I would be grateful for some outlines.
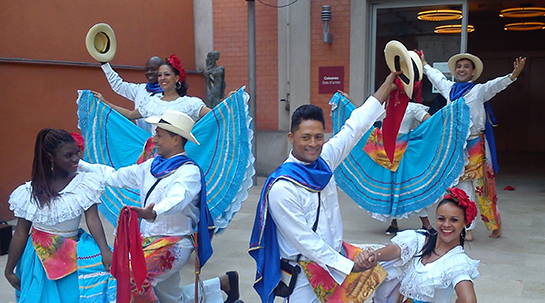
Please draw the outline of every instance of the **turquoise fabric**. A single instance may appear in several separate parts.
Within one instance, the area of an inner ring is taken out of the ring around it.
[[[200,143],[199,146],[189,141],[186,145],[187,154],[204,170],[207,192],[207,203],[218,232],[222,231],[229,223],[247,197],[247,191],[252,185],[252,177],[255,173],[252,149],[253,134],[248,104],[249,97],[243,86],[219,104],[195,124],[192,132]],[[77,101],[79,124],[85,143],[84,160],[90,163],[100,163],[118,168],[135,164],[143,149],[144,143],[151,135],[100,101],[89,91],[81,91]],[[138,190],[126,190],[107,187],[106,192],[102,197],[99,209],[112,224],[116,225],[119,212],[124,205],[140,206]]]
[[[409,143],[398,168],[395,173],[376,163],[363,149],[369,136],[373,129],[369,130],[357,144],[349,155],[334,172],[337,183],[342,190],[359,205],[372,214],[373,218],[385,221],[391,219],[405,218],[437,201],[445,192],[446,188],[450,187],[457,183],[465,165],[464,149],[469,132],[470,119],[469,108],[461,98],[442,109],[409,133]],[[333,135],[339,131],[355,107],[348,99],[337,92],[330,101],[332,107]]]
[[[78,259],[78,270],[67,276],[57,280],[49,280],[36,252],[29,236],[24,252],[16,267],[16,274],[21,280],[21,291],[16,291],[16,298],[19,303],[72,303],[76,302],[85,303],[94,303],[115,302],[116,290],[116,281],[105,269],[102,263],[102,258],[98,246],[92,237],[87,233],[80,229],[80,237],[78,241],[77,251]]]

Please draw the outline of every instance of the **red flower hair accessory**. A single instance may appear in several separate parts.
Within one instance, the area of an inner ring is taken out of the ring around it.
[[[475,203],[469,199],[468,195],[462,190],[458,188],[448,188],[444,197],[445,199],[449,199],[454,201],[465,209],[465,218],[468,225],[474,220],[477,215],[477,209]]]
[[[173,54],[168,58],[165,60],[174,68],[179,72],[179,81],[182,82],[184,81],[186,77],[186,73],[184,68],[179,58],[176,54]]]

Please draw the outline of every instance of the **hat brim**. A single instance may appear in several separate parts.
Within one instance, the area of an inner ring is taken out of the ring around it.
[[[402,71],[403,73],[399,77],[403,85],[405,93],[412,99],[413,88],[414,84],[414,70],[412,61],[410,56],[405,46],[401,42],[393,40],[386,44],[384,51],[385,55],[386,62],[389,68],[392,72]]]
[[[459,60],[463,59],[467,59],[473,62],[474,63],[476,72],[475,73],[471,79],[471,81],[475,81],[479,78],[482,73],[484,66],[481,60],[476,56],[469,53],[461,53],[451,57],[448,61],[448,66],[450,71],[452,75],[455,75],[456,64]]]
[[[99,23],[91,27],[88,32],[85,39],[86,47],[90,55],[95,59],[100,62],[107,62],[112,61],[114,57],[117,49],[117,44],[114,32],[112,28],[108,24],[104,23]]]
[[[158,122],[162,119],[161,116],[152,116],[145,119],[146,122],[179,135],[194,143],[198,145],[200,145],[200,144],[194,136],[194,135],[179,128],[167,123],[164,123]]]
[[[415,82],[420,81],[422,81],[423,77],[423,68],[421,59],[418,54],[414,51],[408,51],[409,54],[412,60],[413,66],[414,76],[414,80]]]

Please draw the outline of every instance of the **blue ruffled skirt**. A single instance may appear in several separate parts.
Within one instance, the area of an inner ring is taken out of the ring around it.
[[[455,185],[463,171],[467,158],[464,154],[464,149],[469,133],[470,119],[469,108],[462,98],[446,106],[408,134],[408,144],[395,172],[378,164],[363,150],[374,128],[368,131],[353,149],[349,155],[335,171],[335,178],[340,188],[360,206],[369,212],[373,218],[383,221],[405,218],[415,214],[434,203],[443,196],[447,188]],[[337,92],[329,102],[332,106],[333,134],[338,132],[355,107],[348,99]]]

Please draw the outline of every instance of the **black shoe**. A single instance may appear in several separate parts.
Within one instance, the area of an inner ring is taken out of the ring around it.
[[[397,233],[398,229],[398,228],[393,226],[389,226],[385,233],[388,235],[389,235]]]
[[[234,271],[225,272],[229,279],[229,286],[230,290],[226,291],[227,297],[228,296],[226,301],[224,302],[227,303],[236,303],[236,302],[239,298],[240,293],[239,292],[239,277],[238,272]]]

